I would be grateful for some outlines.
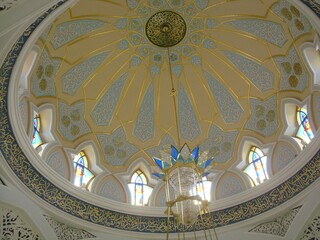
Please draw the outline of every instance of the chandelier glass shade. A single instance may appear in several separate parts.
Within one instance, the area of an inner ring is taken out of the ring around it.
[[[208,157],[208,152],[199,153],[199,147],[194,148],[191,152],[187,144],[184,144],[179,152],[174,146],[171,146],[171,153],[160,151],[161,155],[161,158],[154,157],[153,160],[158,165],[157,171],[153,173],[156,176],[165,182],[167,210],[164,212],[168,215],[168,220],[173,217],[175,226],[184,225],[193,225],[197,220],[201,219],[201,215],[208,212],[208,208],[209,202],[206,200],[200,197],[197,191],[197,187],[203,187],[202,178],[208,175],[211,168],[210,164],[212,163],[213,159]]]

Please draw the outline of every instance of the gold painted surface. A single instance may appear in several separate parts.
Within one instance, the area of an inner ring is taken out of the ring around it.
[[[56,131],[63,146],[74,148],[84,141],[93,140],[98,148],[99,156],[104,156],[104,151],[100,146],[95,134],[111,134],[121,127],[125,130],[126,140],[138,148],[138,152],[129,158],[123,166],[112,166],[103,159],[97,159],[103,167],[112,172],[123,172],[140,155],[152,164],[154,164],[147,154],[146,150],[158,145],[163,137],[167,134],[177,143],[176,125],[174,117],[174,111],[170,94],[171,89],[168,62],[165,49],[154,46],[147,38],[144,31],[145,25],[149,18],[157,12],[166,10],[179,11],[170,5],[169,0],[160,8],[152,7],[149,1],[140,1],[136,9],[129,9],[126,1],[80,1],[53,22],[46,40],[39,39],[37,43],[42,49],[46,47],[51,57],[63,60],[55,76],[56,97],[40,97],[30,96],[29,101],[38,106],[48,101],[58,107],[58,102],[62,100],[70,105],[83,101],[85,105],[85,114],[84,118],[91,131],[73,141],[66,140]],[[310,82],[303,91],[286,90],[280,91],[280,72],[273,58],[285,55],[293,45],[298,52],[298,46],[303,42],[312,40],[314,36],[314,30],[293,40],[287,23],[270,9],[276,0],[261,1],[243,0],[240,1],[210,1],[207,7],[202,10],[197,8],[197,13],[191,17],[186,17],[186,13],[181,10],[181,15],[186,22],[187,35],[180,43],[172,48],[172,52],[177,52],[184,46],[189,46],[194,49],[194,55],[186,56],[180,54],[179,63],[182,67],[181,74],[173,78],[176,90],[181,83],[189,98],[192,106],[200,129],[201,134],[192,140],[181,139],[192,147],[202,143],[207,139],[211,124],[215,124],[224,131],[240,131],[236,141],[240,141],[244,135],[259,139],[262,143],[269,143],[277,141],[282,130],[280,106],[281,99],[288,97],[303,99],[311,93]],[[268,100],[272,96],[277,96],[276,114],[279,125],[275,133],[267,137],[257,132],[246,129],[245,125],[252,113],[250,107],[250,99]],[[228,22],[245,18],[265,20],[279,24],[283,29],[287,40],[282,47],[277,46],[246,32],[227,26]],[[243,113],[238,122],[226,123],[221,114],[202,71],[208,72],[213,76],[225,87],[241,106]],[[103,52],[111,52],[108,56],[73,95],[66,94],[62,90],[62,76],[69,70],[86,59]],[[128,74],[127,80],[110,122],[108,126],[97,126],[92,118],[91,112],[103,95],[118,78],[124,73]],[[225,56],[225,51],[233,52],[252,60],[269,70],[274,76],[272,89],[262,92],[233,64]],[[58,25],[62,23],[84,19],[99,20],[107,24],[102,27],[81,36],[57,49],[52,48],[50,39]],[[146,141],[139,140],[133,133],[143,99],[148,88],[153,83],[154,92],[154,108],[155,122],[153,133],[154,137]],[[191,30],[190,26],[192,19],[200,19],[205,23],[208,18],[214,19],[218,25],[212,29],[205,26],[202,30]],[[235,145],[231,159],[225,163],[213,165],[220,170],[228,170],[235,162],[239,146]],[[135,46],[130,40],[130,36],[135,33],[141,35],[145,41]],[[136,31],[129,28],[130,20],[140,19],[142,24],[140,30]],[[191,43],[189,37],[192,32],[199,33],[202,37],[200,44]],[[141,62],[136,68],[132,66],[130,60],[133,55],[140,56]],[[140,47],[149,47],[149,55],[142,58],[138,51]],[[155,63],[151,56],[159,52],[163,55],[162,63]],[[204,48],[204,42],[206,38],[214,41],[215,47],[211,48]],[[127,23],[123,29],[119,29],[114,25],[121,19],[126,19]],[[191,64],[191,58],[197,54],[201,60],[201,65]],[[159,73],[153,76],[150,70],[150,66],[155,65],[160,67]],[[125,49],[118,49],[120,40],[126,40],[129,46]],[[148,13],[144,16],[139,15],[138,10],[140,6],[148,9]],[[307,68],[303,64],[294,67],[296,72]],[[193,0],[184,1],[183,7],[194,4]],[[290,85],[295,86],[298,80],[291,76]],[[57,123],[61,116],[55,116]]]

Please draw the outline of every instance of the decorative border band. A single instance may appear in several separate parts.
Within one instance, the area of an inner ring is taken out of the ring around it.
[[[319,18],[320,16],[320,3],[316,0],[301,0],[304,4],[310,8]]]
[[[8,105],[8,87],[13,68],[20,53],[24,45],[33,32],[42,21],[52,12],[68,0],[62,0],[47,11],[28,27],[9,52],[0,70],[0,149],[8,164],[19,179],[35,194],[51,205],[61,210],[74,216],[93,223],[108,227],[124,230],[131,231],[155,233],[166,233],[167,220],[166,217],[155,217],[141,216],[117,212],[112,210],[102,208],[77,198],[60,189],[48,180],[39,172],[33,166],[19,146],[13,132],[11,124],[9,120]],[[280,205],[293,197],[317,180],[320,175],[320,149],[311,160],[300,170],[296,174],[280,185],[264,194],[241,204],[217,211],[211,212],[208,216],[214,220],[215,226],[223,226],[241,221],[258,215]],[[303,2],[315,12],[319,17],[319,6],[311,0],[309,1],[303,0]],[[194,227],[197,230],[201,230],[204,226],[198,222]],[[192,231],[193,227],[189,226],[185,231]],[[171,226],[171,232],[178,231]]]

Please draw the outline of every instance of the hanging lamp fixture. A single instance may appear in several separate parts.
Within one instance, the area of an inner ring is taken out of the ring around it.
[[[213,158],[208,158],[208,151],[201,153],[198,146],[191,151],[189,147],[186,143],[181,147],[179,129],[176,96],[177,98],[177,91],[174,87],[170,57],[170,48],[181,42],[186,34],[186,24],[183,18],[177,13],[170,11],[163,11],[155,14],[150,17],[146,24],[146,34],[150,42],[158,46],[167,48],[168,64],[170,73],[171,87],[170,95],[172,98],[177,133],[177,137],[179,148],[171,146],[171,152],[160,151],[162,156],[153,158],[159,169],[153,174],[165,182],[167,210],[164,212],[167,216],[167,240],[171,232],[177,231],[179,240],[181,231],[185,240],[185,232],[190,226],[194,229],[196,224],[203,225],[199,227],[204,230],[205,239],[213,240],[210,228],[214,230],[215,235],[215,239],[218,239],[216,233],[213,227],[213,222],[208,207],[210,202],[201,198],[197,192],[196,187],[204,188],[202,179],[208,175]],[[196,232],[194,231],[194,238],[196,239]]]

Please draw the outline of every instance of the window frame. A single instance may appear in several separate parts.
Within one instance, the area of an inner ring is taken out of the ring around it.
[[[131,204],[137,206],[144,206],[148,205],[150,201],[150,197],[153,189],[148,184],[148,180],[146,174],[139,168],[132,174],[130,178],[130,182],[128,185],[131,198]],[[140,199],[137,193],[138,188],[141,188],[141,197]],[[139,203],[139,199],[140,201],[142,203]],[[150,189],[150,194],[147,192],[149,192]],[[147,197],[146,194],[149,194]],[[140,181],[136,181],[139,180],[140,178]]]
[[[33,128],[32,135],[32,139],[31,143],[34,148],[35,149],[37,150],[41,145],[45,144],[41,135],[41,115],[38,113],[34,111],[33,121],[33,125],[32,130]],[[36,138],[37,135],[40,140],[40,143],[34,142],[36,143],[33,143]],[[35,125],[35,119],[37,123],[37,128]]]
[[[248,153],[247,158],[247,164],[243,170],[243,171],[250,179],[255,186],[262,184],[264,182],[269,179],[269,175],[267,169],[267,157],[263,151],[259,147],[252,145]],[[253,166],[254,173],[256,178],[253,178],[253,176],[246,171],[250,166]],[[260,164],[262,169],[263,177],[263,178],[260,177],[259,170],[256,169],[260,166],[257,165]],[[258,157],[259,158],[255,158],[255,153]]]
[[[81,150],[78,154],[74,156],[72,164],[73,166],[74,171],[74,175],[73,184],[77,187],[84,188],[88,191],[88,187],[95,177],[94,173],[91,171],[90,170],[90,163],[86,154],[84,150]],[[83,183],[84,178],[85,174],[85,171],[87,171],[93,176],[85,183]],[[80,167],[82,169],[80,170],[82,174],[83,175],[79,176],[77,175],[77,171]],[[76,183],[76,181],[77,177],[81,178],[79,180],[80,184],[79,187]],[[85,163],[83,164],[79,163],[80,159],[81,160]]]

